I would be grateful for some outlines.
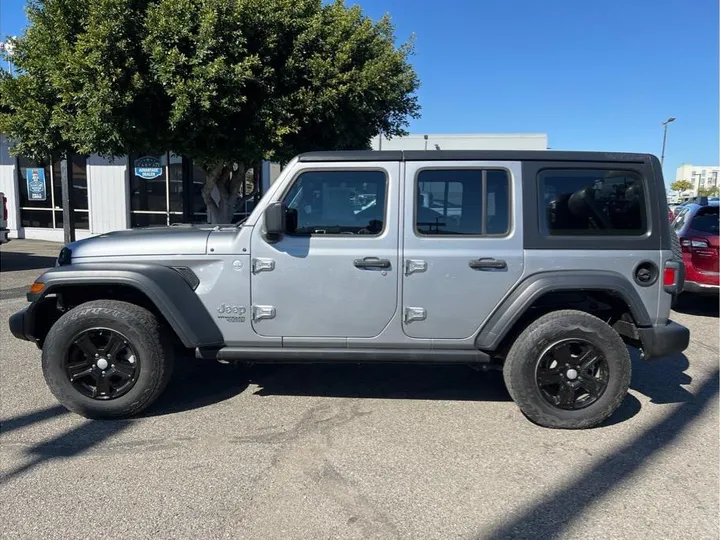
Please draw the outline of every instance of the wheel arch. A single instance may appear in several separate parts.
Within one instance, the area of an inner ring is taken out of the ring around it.
[[[617,272],[594,270],[592,271],[553,271],[533,274],[518,284],[508,296],[500,303],[476,336],[475,345],[478,349],[488,351],[497,351],[519,324],[523,326],[529,324],[528,317],[535,318],[531,314],[533,309],[538,306],[542,299],[561,293],[580,293],[584,295],[596,295],[613,303],[616,309],[624,309],[630,318],[628,325],[642,327],[651,326],[651,319],[638,293],[628,279]]]
[[[46,272],[36,281],[46,285],[38,295],[28,295],[34,306],[40,306],[54,295],[63,299],[63,295],[76,302],[105,299],[123,300],[144,305],[144,298],[150,304],[146,306],[161,316],[185,347],[191,348],[223,345],[224,341],[222,334],[191,285],[181,273],[170,267],[153,264],[84,264],[57,267]],[[37,337],[50,330],[37,328],[33,334]],[[31,325],[47,319],[32,319]]]

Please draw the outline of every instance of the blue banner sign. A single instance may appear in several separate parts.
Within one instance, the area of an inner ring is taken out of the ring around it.
[[[26,168],[26,175],[28,199],[34,201],[46,201],[47,194],[45,176],[45,170],[42,168]]]
[[[153,179],[162,175],[162,166],[160,161],[158,158],[150,156],[145,156],[135,160],[135,175],[147,180]]]

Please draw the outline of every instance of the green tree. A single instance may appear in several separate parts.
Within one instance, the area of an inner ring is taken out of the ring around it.
[[[710,187],[703,187],[698,189],[698,195],[701,196],[717,196],[719,191],[717,186],[712,186]]]
[[[677,180],[670,184],[670,189],[679,193],[677,194],[693,189],[693,183],[687,180]]]
[[[285,161],[300,151],[367,148],[371,138],[379,133],[392,136],[404,134],[409,118],[418,117],[418,78],[408,59],[413,53],[412,40],[396,48],[393,27],[388,16],[374,23],[357,7],[348,7],[340,0],[324,5],[321,0],[81,0],[34,0],[28,7],[29,28],[17,41],[15,53],[17,76],[0,79],[0,130],[11,137],[14,152],[37,158],[65,150],[109,156],[170,151],[190,157],[206,170],[208,179],[202,191],[213,222],[228,222],[232,215],[236,194],[248,168],[265,159]],[[216,190],[219,201],[210,196]]]

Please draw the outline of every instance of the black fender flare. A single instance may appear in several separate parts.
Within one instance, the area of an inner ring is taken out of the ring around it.
[[[143,293],[154,305],[167,321],[184,345],[189,348],[224,345],[224,338],[217,325],[196,293],[180,272],[170,267],[157,264],[133,263],[85,263],[80,264],[56,267],[45,272],[36,281],[46,285],[40,294],[34,295],[28,294],[28,299],[36,303],[49,294],[56,292],[67,286],[98,285],[121,285],[131,287]]]
[[[596,270],[575,270],[571,271],[551,271],[534,274],[519,283],[503,300],[484,324],[475,339],[475,345],[478,349],[492,351],[497,349],[503,339],[518,320],[536,300],[546,293],[557,291],[606,291],[618,296],[629,306],[631,314],[639,327],[648,327],[652,325],[651,319],[637,291],[629,279],[616,272]]]

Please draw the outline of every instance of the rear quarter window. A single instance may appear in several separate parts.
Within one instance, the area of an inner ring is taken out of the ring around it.
[[[715,207],[713,208],[705,208],[698,211],[698,212],[693,218],[690,224],[690,228],[695,231],[710,234],[719,234],[720,228],[720,219],[719,208]]]
[[[637,172],[597,169],[544,169],[538,173],[539,205],[539,214],[542,233],[549,236],[640,236],[645,234],[648,229],[645,191],[642,177]]]

